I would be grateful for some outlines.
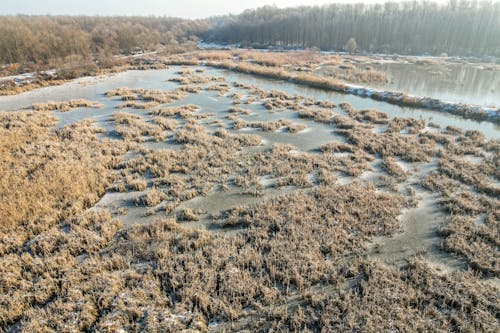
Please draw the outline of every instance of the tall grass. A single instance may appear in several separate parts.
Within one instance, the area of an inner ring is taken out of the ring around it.
[[[119,111],[111,120],[124,139],[111,141],[95,138],[99,130],[89,120],[53,131],[54,120],[45,112],[0,113],[0,196],[0,266],[0,329],[27,331],[205,331],[209,329],[234,330],[268,331],[365,330],[445,330],[494,331],[498,325],[496,301],[497,287],[480,280],[479,274],[497,276],[497,193],[486,187],[485,179],[498,178],[498,141],[487,141],[479,132],[447,130],[430,132],[424,121],[398,118],[391,119],[377,110],[357,110],[346,104],[340,105],[347,115],[331,117],[329,106],[296,96],[249,87],[249,93],[261,103],[271,100],[284,107],[300,106],[314,120],[328,119],[347,142],[333,142],[323,145],[320,152],[301,152],[294,146],[277,144],[268,149],[253,149],[261,143],[261,137],[207,127],[194,105],[155,108],[140,116]],[[338,173],[359,176],[381,157],[389,179],[402,183],[398,161],[438,162],[436,170],[421,181],[422,186],[437,193],[440,207],[452,216],[440,232],[444,238],[444,249],[462,255],[474,270],[450,274],[436,271],[419,258],[397,269],[370,260],[367,244],[375,237],[388,236],[399,230],[401,210],[410,206],[407,198],[395,189],[358,181],[345,185],[336,184]],[[232,207],[212,216],[214,220],[204,231],[184,227],[176,222],[201,220],[203,212],[178,206],[194,197],[207,196],[220,187],[262,197],[256,204]],[[148,212],[162,215],[153,223],[126,227],[92,205],[104,194],[106,190],[143,191],[135,203],[149,207]],[[182,149],[149,149],[140,142],[154,138],[157,133],[170,136]],[[285,120],[262,122],[245,120],[245,125],[268,129],[295,125]],[[289,193],[266,197],[262,177],[270,178],[275,189],[283,186]],[[462,161],[465,154],[481,158],[477,164]],[[146,90],[121,91],[125,96],[145,94]]]
[[[37,103],[32,105],[32,109],[39,111],[53,111],[55,110],[64,112],[69,111],[73,108],[100,108],[104,107],[102,104],[95,102],[82,99],[76,99],[74,100],[58,102]]]

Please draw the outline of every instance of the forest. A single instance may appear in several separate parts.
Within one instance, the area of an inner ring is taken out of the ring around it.
[[[195,48],[198,40],[227,44],[236,44],[243,47],[316,48],[327,50],[354,52],[416,54],[478,56],[483,55],[500,56],[500,2],[466,1],[451,1],[444,6],[431,2],[408,2],[367,5],[361,4],[335,4],[311,7],[300,7],[281,9],[271,6],[248,10],[238,15],[229,15],[198,20],[189,20],[165,17],[7,16],[0,16],[0,61],[3,65],[3,72],[8,69],[7,74],[32,70],[59,68],[73,64],[91,66],[110,67],[114,56],[161,49],[169,53],[183,52]]]
[[[262,47],[275,46],[285,48],[309,48],[316,47],[322,50],[333,50],[338,51],[347,50],[347,42],[352,38],[356,41],[354,49],[372,53],[428,54],[437,55],[443,54],[468,56],[475,55],[500,55],[500,2],[454,1],[441,5],[432,2],[387,2],[383,4],[337,4],[309,7],[300,7],[281,9],[271,6],[248,10],[239,15],[212,19],[212,28],[203,35],[204,40],[221,43],[238,44],[244,47]]]
[[[32,69],[45,68],[69,63],[110,65],[112,55],[127,54],[139,51],[150,51],[168,47],[171,52],[180,52],[186,50],[179,45],[187,45],[196,46],[196,36],[207,28],[206,22],[194,20],[184,20],[177,18],[143,17],[86,17],[42,16],[2,16],[0,20],[0,63],[6,64],[29,65]]]

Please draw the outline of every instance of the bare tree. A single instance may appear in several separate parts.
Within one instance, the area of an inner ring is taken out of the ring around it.
[[[17,64],[35,67],[46,67],[64,65],[70,65],[69,62],[91,64],[97,62],[101,64],[109,62],[113,55],[130,52],[136,49],[146,50],[155,49],[160,45],[166,45],[187,39],[192,47],[193,41],[192,35],[200,35],[208,29],[206,21],[156,17],[75,17],[53,16],[0,16],[0,64]]]
[[[357,43],[355,39],[351,37],[347,42],[345,46],[345,48],[350,54],[354,53],[357,49]]]
[[[304,48],[316,46],[324,50],[346,50],[346,42],[351,38],[355,39],[359,51],[411,54],[429,53],[437,55],[444,53],[451,55],[485,55],[500,56],[500,1],[451,0],[448,4],[438,4],[430,1],[394,2],[367,5],[359,4],[334,4],[322,6],[289,8],[281,9],[269,6],[246,11],[237,16],[218,17],[211,20],[213,27],[202,36],[204,40],[222,43],[240,43],[247,46],[277,46],[293,48],[299,47]]]

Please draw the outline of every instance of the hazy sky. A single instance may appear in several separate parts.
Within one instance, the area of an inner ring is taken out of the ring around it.
[[[41,14],[64,15],[138,15],[173,16],[189,18],[199,18],[230,13],[239,13],[245,9],[274,4],[280,7],[286,7],[302,5],[318,5],[337,2],[349,2],[353,3],[362,2],[368,3],[383,2],[385,0],[341,0],[337,1],[319,0],[249,0],[245,1],[237,0],[126,0],[13,0],[0,0],[0,15],[11,14]]]

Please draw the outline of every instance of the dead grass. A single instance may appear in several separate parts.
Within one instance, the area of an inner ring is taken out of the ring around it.
[[[147,109],[153,108],[161,104],[166,104],[171,103],[186,97],[187,93],[181,89],[176,89],[171,91],[155,90],[150,90],[139,88],[140,89],[118,88],[106,92],[106,97],[119,97],[123,100],[128,101],[128,102],[117,105],[116,108],[124,108]]]
[[[142,142],[149,139],[155,140],[157,142],[166,140],[167,134],[164,130],[164,127],[157,123],[149,123],[140,116],[124,112],[113,113],[113,119],[115,122],[115,132],[125,140],[128,141]]]
[[[39,103],[33,104],[31,108],[37,111],[58,111],[65,112],[69,111],[74,108],[102,108],[105,106],[101,104],[96,102],[80,99],[75,99],[69,101],[55,102]]]
[[[499,273],[497,231],[499,218],[498,213],[500,188],[492,179],[497,179],[498,161],[498,142],[491,144],[491,148],[478,133],[471,133],[454,138],[460,131],[451,129],[452,137],[446,145],[451,148],[446,153],[442,153],[438,161],[437,172],[430,175],[423,180],[422,185],[429,190],[438,192],[442,196],[438,204],[451,215],[441,230],[441,233],[445,239],[443,245],[446,250],[464,256],[473,269],[484,274],[498,277]],[[489,158],[482,158],[478,164],[464,160],[464,154],[475,152],[478,147],[487,147],[495,152]]]
[[[167,198],[167,195],[161,190],[157,188],[153,188],[153,189],[148,190],[145,194],[136,199],[136,204],[145,205],[143,206],[153,207],[158,205],[164,200]]]
[[[196,111],[197,111],[201,108],[196,105],[181,105],[183,106],[168,107],[164,107],[151,110],[150,114],[164,118],[169,119],[167,118],[176,117],[187,120],[191,120],[196,119],[204,115],[196,115]]]
[[[179,123],[174,119],[170,119],[162,117],[157,116],[152,118],[153,122],[158,125],[164,130],[168,130],[172,131],[176,129]]]
[[[37,82],[19,85],[18,86],[14,80],[6,82],[2,82],[2,84],[0,87],[0,96],[16,95],[25,92],[31,91],[35,89],[52,86],[56,86],[61,85],[69,81],[68,80],[59,79],[55,80],[38,80]]]
[[[301,131],[305,129],[306,127],[305,125],[299,124],[288,124],[286,127],[287,131],[291,133],[296,133]]]
[[[319,331],[391,331],[494,331],[498,324],[496,298],[499,289],[480,280],[476,273],[498,276],[498,200],[489,180],[498,178],[498,142],[487,141],[477,131],[458,134],[424,134],[425,123],[408,119],[388,119],[385,114],[372,110],[364,112],[343,106],[349,116],[332,116],[329,105],[278,92],[253,90],[258,102],[272,101],[287,108],[300,105],[306,118],[335,125],[336,132],[345,136],[347,143],[333,142],[321,146],[321,154],[301,152],[291,145],[275,145],[269,150],[248,150],[262,142],[258,136],[236,134],[220,129],[212,133],[201,120],[195,105],[157,108],[139,116],[120,111],[113,116],[116,130],[125,140],[96,140],[97,130],[90,121],[51,131],[54,121],[46,112],[2,113],[1,117],[0,168],[7,171],[0,174],[0,216],[1,224],[0,327],[3,331],[18,327],[20,331],[205,331],[216,322],[210,329],[224,331]],[[444,248],[467,258],[474,271],[449,274],[438,273],[418,259],[397,270],[372,262],[367,256],[368,242],[375,236],[389,236],[400,229],[398,217],[408,200],[400,194],[355,181],[347,185],[335,184],[337,172],[359,176],[380,156],[391,175],[404,177],[397,160],[427,162],[439,157],[437,172],[426,177],[422,185],[439,193],[441,207],[453,216],[443,228]],[[175,218],[125,228],[107,213],[90,209],[110,185],[120,190],[146,191],[136,202],[159,214],[172,214]],[[178,206],[187,200],[208,194],[220,187],[263,197],[257,204],[230,208],[220,213],[206,231],[184,228],[175,222],[200,220],[202,212]],[[148,149],[137,142],[168,136],[183,149]],[[288,186],[293,192],[269,198],[263,195],[262,176],[272,180],[276,187]],[[272,130],[288,126],[289,132],[296,125],[287,120],[247,123],[254,127]],[[147,90],[137,89],[109,93],[131,101],[140,100]],[[461,163],[462,153],[482,157],[479,163]],[[376,124],[387,124],[388,130],[382,133],[373,133]],[[134,156],[124,161],[125,151],[132,150]],[[221,234],[226,228],[235,232]]]
[[[17,112],[0,114],[4,125],[0,130],[3,137],[0,148],[2,155],[2,183],[3,207],[0,214],[4,233],[10,232],[19,227],[20,223],[31,228],[30,233],[26,234],[27,230],[18,234],[20,240],[32,233],[51,225],[59,218],[59,207],[66,207],[67,215],[96,201],[97,196],[103,192],[110,179],[110,172],[104,170],[115,161],[113,156],[124,149],[120,143],[113,147],[107,142],[102,143],[103,148],[98,155],[92,151],[102,144],[95,139],[96,130],[91,123],[85,122],[53,132],[49,129],[54,120],[46,113]],[[4,243],[0,252],[4,253],[11,247]]]
[[[131,101],[133,102],[128,102],[117,105],[116,108],[121,109],[125,108],[138,109],[151,109],[161,104],[159,103],[154,101],[146,103],[135,101]]]
[[[43,305],[51,301],[61,291],[60,276],[65,269],[71,269],[76,263],[76,256],[95,252],[99,249],[107,246],[120,226],[115,222],[110,222],[109,216],[90,213],[80,218],[76,217],[96,202],[114,178],[113,168],[120,162],[119,156],[125,152],[125,148],[120,142],[100,141],[95,138],[95,133],[100,132],[89,122],[83,122],[55,131],[50,130],[55,121],[45,112],[18,112],[0,113],[3,125],[0,130],[3,139],[0,144],[2,173],[0,177],[0,187],[2,195],[0,214],[2,222],[0,233],[0,250],[2,266],[0,325],[3,329],[21,318],[34,304]]]
[[[404,136],[397,134],[390,133],[376,134],[370,131],[367,131],[362,127],[355,124],[350,121],[348,126],[342,124],[336,132],[345,135],[349,143],[371,154],[379,154],[382,156],[387,156],[398,157],[407,162],[429,161],[431,157],[437,155],[437,150],[435,144],[422,140],[416,136]],[[336,126],[339,127],[338,121],[341,117],[335,117]],[[341,129],[344,127],[349,127],[346,129]]]
[[[223,82],[224,78],[220,77],[203,75],[195,75],[194,73],[188,72],[186,73],[181,73],[181,77],[174,77],[169,79],[168,81],[176,82],[182,85],[193,85],[206,84],[216,82]]]
[[[218,61],[230,59],[232,58],[232,54],[230,52],[220,51],[206,51],[204,52],[198,52],[196,56],[197,56],[198,59],[203,60],[218,60]]]
[[[250,128],[256,128],[260,129],[264,131],[271,131],[273,132],[282,129],[291,133],[295,133],[302,130],[306,127],[300,124],[295,124],[290,121],[285,119],[281,119],[274,121],[255,121],[249,122],[235,117],[230,119],[233,120],[233,129],[239,129],[247,127]]]
[[[315,121],[329,124],[332,120],[332,118],[333,114],[329,110],[316,108],[318,109],[310,108],[303,108],[298,111],[298,116],[301,118],[311,119]]]
[[[228,112],[233,114],[250,115],[253,113],[249,110],[235,107],[233,107],[229,109]]]
[[[387,156],[383,158],[382,163],[382,168],[388,172],[389,174],[398,178],[403,178],[403,179],[407,177],[407,173],[400,167],[395,158],[388,156]]]
[[[347,288],[342,288],[338,283],[334,288],[334,292],[324,293],[321,288],[305,293],[297,305],[270,308],[265,315],[266,321],[253,320],[243,327],[256,332],[264,332],[271,328],[276,331],[313,331],[319,328],[329,331],[345,330],[350,331],[389,331],[393,330],[408,331],[479,331],[494,332],[496,326],[494,298],[489,297],[496,292],[495,288],[477,281],[470,272],[462,272],[447,276],[442,276],[423,261],[417,260],[408,264],[400,271],[394,271],[376,264],[361,263],[346,282]],[[391,299],[392,306],[387,306],[386,299]]]
[[[178,221],[182,222],[197,221],[199,220],[199,215],[196,213],[190,208],[184,208],[178,212],[176,216]]]
[[[328,143],[324,144],[319,148],[323,152],[342,153],[343,152],[354,153],[357,149],[353,146],[352,145],[340,142],[330,142]]]
[[[276,67],[281,66],[306,66],[320,61],[321,55],[317,52],[305,50],[307,51],[274,52],[263,52],[248,50],[235,52],[239,59],[266,66],[272,66]]]

